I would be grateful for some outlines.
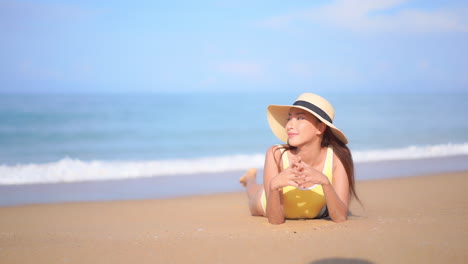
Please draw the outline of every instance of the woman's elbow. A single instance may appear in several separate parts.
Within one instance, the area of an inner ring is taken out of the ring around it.
[[[273,218],[269,217],[268,220],[270,224],[279,225],[279,224],[283,224],[285,221],[285,219],[283,218]]]
[[[339,216],[331,217],[332,221],[336,223],[341,223],[347,221],[347,215],[343,215],[345,216]]]

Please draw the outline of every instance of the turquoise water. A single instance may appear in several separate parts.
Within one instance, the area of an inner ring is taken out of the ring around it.
[[[166,174],[184,174],[242,169],[253,166],[261,167],[266,149],[273,144],[281,143],[271,134],[266,118],[266,107],[270,104],[292,104],[299,94],[211,93],[194,93],[190,94],[96,94],[0,95],[0,184],[10,184],[34,182],[52,182],[90,180],[104,178],[135,178]],[[348,137],[356,162],[392,159],[406,159],[468,154],[468,122],[465,116],[468,112],[468,94],[321,94],[334,104],[336,110],[335,123]]]

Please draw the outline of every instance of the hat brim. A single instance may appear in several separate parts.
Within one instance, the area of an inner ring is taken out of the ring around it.
[[[348,141],[344,133],[342,132],[334,125],[306,107],[291,105],[269,105],[267,109],[267,118],[271,129],[275,136],[279,138],[282,141],[286,143],[288,142],[288,135],[286,129],[286,124],[288,121],[289,112],[292,107],[302,109],[312,114],[329,127],[334,135],[341,141],[347,145]]]

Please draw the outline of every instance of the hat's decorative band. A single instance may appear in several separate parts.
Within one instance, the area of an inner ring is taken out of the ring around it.
[[[333,123],[331,118],[330,118],[326,112],[325,112],[320,108],[313,104],[306,101],[298,100],[300,101],[297,101],[292,105],[297,106],[301,106],[306,108],[317,114],[324,119],[331,123]]]

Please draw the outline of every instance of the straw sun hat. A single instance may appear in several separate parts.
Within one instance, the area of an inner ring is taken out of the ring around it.
[[[278,138],[284,142],[288,142],[288,135],[286,129],[286,125],[289,112],[291,107],[302,109],[309,112],[315,116],[329,127],[334,135],[345,144],[349,143],[346,137],[333,123],[335,112],[333,106],[324,98],[315,94],[309,93],[304,93],[299,96],[293,105],[269,105],[267,111],[268,122],[272,131]]]

